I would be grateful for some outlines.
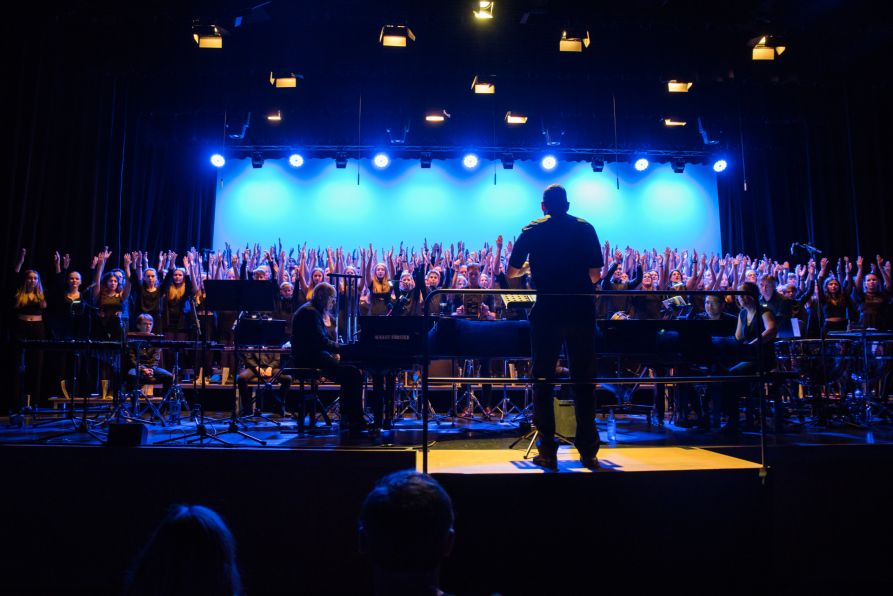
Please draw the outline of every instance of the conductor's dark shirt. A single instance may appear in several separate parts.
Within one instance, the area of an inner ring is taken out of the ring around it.
[[[588,269],[603,267],[603,261],[599,240],[593,226],[584,220],[567,214],[548,215],[533,221],[524,227],[512,250],[509,265],[520,269],[528,259],[533,283],[539,293],[592,293],[592,284]]]

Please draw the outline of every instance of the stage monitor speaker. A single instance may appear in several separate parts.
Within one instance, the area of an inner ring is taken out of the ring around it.
[[[145,444],[148,436],[146,425],[139,423],[110,423],[107,442],[108,446],[139,446]]]
[[[571,439],[575,437],[576,431],[576,422],[574,401],[555,398],[553,401],[553,406],[556,424],[556,434]]]

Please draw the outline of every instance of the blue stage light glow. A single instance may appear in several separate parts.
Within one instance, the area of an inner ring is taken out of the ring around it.
[[[383,153],[377,153],[373,159],[373,163],[377,168],[382,169],[386,168],[390,163],[390,159],[387,154]]]
[[[455,158],[438,160],[438,168],[419,169],[417,159],[393,159],[387,169],[376,169],[369,156],[356,162],[359,169],[338,169],[333,158],[307,158],[300,170],[291,167],[285,157],[266,160],[263,169],[252,168],[249,160],[228,160],[218,175],[225,183],[217,186],[213,246],[254,244],[264,238],[281,237],[286,249],[302,245],[343,247],[346,251],[373,243],[377,249],[404,241],[404,246],[420,248],[424,240],[450,243],[461,238],[470,248],[493,242],[498,234],[513,237],[530,221],[541,216],[540,203],[544,187],[556,182],[567,188],[571,214],[592,222],[601,240],[642,249],[687,246],[718,253],[721,249],[717,178],[711,164],[688,164],[682,174],[673,173],[671,164],[654,164],[644,172],[637,172],[631,163],[605,163],[604,175],[594,176],[589,162],[563,162],[552,171],[543,170],[539,161],[517,160],[513,170],[481,168],[466,170],[461,154]]]
[[[465,155],[462,161],[463,165],[466,169],[473,169],[477,167],[479,163],[479,159],[478,156],[472,153],[468,153],[470,154]]]
[[[554,169],[557,165],[557,161],[555,157],[551,155],[546,155],[548,156],[543,157],[541,161],[541,167],[545,170],[550,171]]]
[[[713,170],[718,173],[722,172],[726,169],[728,165],[727,161],[723,159],[718,159],[713,165]]]
[[[213,154],[210,159],[211,164],[218,168],[223,167],[226,163],[225,158],[220,154]]]
[[[634,166],[637,171],[641,172],[646,170],[649,166],[649,161],[645,158],[640,158],[635,161]]]
[[[296,168],[301,167],[304,163],[304,159],[302,155],[296,153],[291,155],[288,159],[288,161],[291,166]]]

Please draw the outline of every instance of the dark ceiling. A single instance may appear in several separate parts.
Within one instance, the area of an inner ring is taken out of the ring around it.
[[[615,147],[628,148],[705,149],[697,124],[700,117],[708,139],[721,148],[736,140],[741,122],[754,118],[795,118],[800,101],[844,84],[887,85],[875,78],[891,53],[891,20],[869,4],[842,1],[784,2],[734,0],[729,2],[496,0],[494,21],[476,21],[469,1],[364,2],[343,0],[293,1],[275,0],[252,9],[239,2],[145,3],[134,6],[83,3],[44,15],[42,33],[12,30],[29,46],[25,59],[48,71],[82,72],[85,82],[102,77],[123,81],[131,96],[137,98],[160,141],[191,141],[218,146],[226,136],[239,134],[249,111],[252,120],[243,139],[227,139],[231,147],[261,145],[386,145],[389,127],[398,138],[408,125],[407,146],[545,146],[544,129],[565,148]],[[229,31],[222,50],[198,50],[189,31],[194,18],[216,22]],[[783,37],[789,50],[775,62],[751,62],[748,41],[766,33]],[[406,49],[384,48],[377,42],[381,24],[408,23],[418,38]],[[566,27],[582,27],[591,33],[592,45],[580,55],[558,52],[558,35]],[[274,90],[267,80],[271,70],[294,71],[305,76],[296,89]],[[497,94],[477,97],[469,89],[474,74],[495,75]],[[441,126],[427,125],[422,118],[427,109],[446,109],[452,117]],[[675,78],[694,81],[690,94],[668,94],[664,81]],[[502,120],[508,109],[531,117],[526,126],[510,128]],[[754,96],[773,97],[772,115],[754,108]],[[689,122],[683,129],[666,129],[660,122],[667,115]],[[281,109],[284,121],[272,126],[263,116],[270,110]],[[242,26],[234,27],[235,17],[243,16]]]

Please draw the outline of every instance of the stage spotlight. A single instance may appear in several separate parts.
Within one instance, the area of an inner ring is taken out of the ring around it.
[[[693,85],[693,82],[688,82],[672,80],[667,81],[668,91],[672,93],[684,93],[688,92]]]
[[[387,154],[383,153],[379,153],[374,156],[373,160],[373,164],[379,169],[383,169],[389,166],[390,160]]]
[[[420,162],[421,168],[426,169],[430,169],[432,161],[432,152],[422,152],[420,158]]]
[[[513,169],[514,163],[514,158],[513,154],[509,153],[505,153],[500,156],[500,159],[504,169]]]
[[[433,123],[441,123],[452,116],[445,110],[436,110],[434,111],[430,111],[426,113],[425,118],[426,122]]]
[[[605,162],[604,158],[600,157],[592,157],[591,164],[593,172],[602,172],[605,166]]]
[[[492,79],[483,77],[476,74],[473,80],[471,86],[475,94],[495,94],[495,84]]]
[[[303,75],[297,74],[291,72],[275,73],[271,70],[269,77],[270,84],[276,88],[295,88],[297,84],[297,79],[303,79]]]
[[[200,49],[221,49],[223,44],[223,35],[226,31],[214,24],[204,25],[195,20],[192,27],[193,39]]]
[[[723,159],[719,159],[713,163],[713,170],[718,173],[723,172],[728,166],[727,161]]]
[[[640,172],[646,170],[649,166],[649,162],[647,158],[641,157],[634,162],[634,166],[636,170]]]
[[[251,164],[253,168],[258,169],[263,167],[264,161],[264,155],[260,152],[253,152],[251,155]]]
[[[346,153],[342,152],[338,152],[335,157],[336,169],[342,169],[346,168],[348,158]]]
[[[213,154],[210,159],[211,164],[216,167],[220,168],[224,166],[226,162],[224,157],[220,154]]]
[[[675,120],[675,119],[671,117],[663,118],[664,125],[667,127],[683,127],[687,125],[687,122],[679,120]]]
[[[674,173],[679,173],[679,174],[683,173],[686,163],[684,159],[680,158],[675,158],[671,160],[671,166]]]
[[[406,47],[408,42],[417,40],[415,36],[409,27],[402,25],[386,25],[381,28],[380,35],[380,42],[383,46],[390,47]]]
[[[752,54],[752,60],[757,61],[774,60],[776,56],[780,56],[786,49],[786,46],[778,40],[769,36],[763,36],[757,39],[753,39],[750,43],[753,45]]]
[[[469,170],[473,169],[477,167],[479,163],[478,155],[471,153],[465,155],[462,162],[464,167]]]
[[[481,0],[477,2],[478,6],[478,10],[473,11],[474,16],[478,19],[486,20],[493,19],[493,14],[494,6],[495,2],[491,1]]]
[[[541,167],[545,170],[550,171],[554,169],[557,165],[557,159],[552,155],[547,155],[541,159]]]
[[[527,124],[528,117],[524,115],[507,111],[505,117],[506,123],[510,125],[523,124]]]
[[[296,168],[301,167],[304,163],[304,159],[302,155],[295,153],[289,157],[288,161],[291,166]]]
[[[590,38],[589,31],[573,31],[563,30],[561,36],[559,46],[560,52],[582,52],[584,48],[588,48],[590,44]]]
[[[267,114],[266,118],[270,123],[277,124],[282,121],[282,117],[281,110],[274,110]]]

